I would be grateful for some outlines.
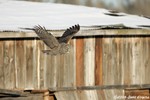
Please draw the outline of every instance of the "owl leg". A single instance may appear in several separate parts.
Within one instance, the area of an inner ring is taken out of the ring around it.
[[[42,50],[43,53],[50,54],[51,50]]]

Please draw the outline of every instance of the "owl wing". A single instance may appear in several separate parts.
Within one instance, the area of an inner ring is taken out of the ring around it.
[[[59,39],[58,38],[59,43],[63,43],[61,42],[65,43],[68,43],[71,38],[80,30],[80,26],[78,25],[74,25],[76,26],[73,26],[67,29]]]
[[[38,35],[41,40],[43,40],[43,41],[46,45],[52,49],[59,46],[59,43],[57,39],[50,33],[48,33],[46,29],[44,28],[46,27],[42,27],[39,25],[37,26],[35,26],[34,29],[35,33]]]

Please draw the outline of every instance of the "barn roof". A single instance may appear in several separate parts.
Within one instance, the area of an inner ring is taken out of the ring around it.
[[[110,11],[105,9],[89,7],[74,5],[61,4],[49,3],[31,2],[23,1],[19,1],[3,0],[5,1],[0,1],[0,31],[28,31],[20,28],[31,28],[36,25],[38,24],[44,26],[48,29],[52,30],[56,30],[65,29],[75,24],[79,24],[82,26],[82,30],[84,28],[111,28],[123,28],[121,27],[130,28],[150,28],[150,20],[149,18],[135,15],[131,15],[114,11]]]

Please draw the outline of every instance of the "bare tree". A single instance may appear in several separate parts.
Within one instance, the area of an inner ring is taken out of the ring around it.
[[[119,11],[133,14],[137,14],[146,16],[150,16],[149,6],[150,4],[150,0],[116,0],[114,1],[117,6],[112,5],[115,3],[105,4],[107,3],[103,0],[26,0],[24,1],[29,1],[44,2],[53,2],[58,3],[73,4],[82,5],[96,7],[102,7],[108,9],[115,10]]]
[[[119,6],[120,4],[119,9],[120,11],[127,12],[128,13],[141,15],[150,16],[149,6],[150,4],[150,0],[118,0],[119,2]]]

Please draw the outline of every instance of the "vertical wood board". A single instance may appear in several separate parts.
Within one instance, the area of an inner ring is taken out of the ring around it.
[[[15,69],[16,71],[15,66],[15,53],[14,55],[15,51],[13,50],[15,50],[14,46],[15,48],[15,42],[11,40],[7,40],[9,41],[5,41],[4,44],[4,50],[5,48],[4,53],[4,79],[5,89],[12,89],[16,87],[16,76]]]
[[[4,41],[0,41],[0,88],[3,88],[4,86]]]
[[[84,81],[85,85],[84,83],[85,86],[95,85],[95,39],[93,38],[85,38],[84,41]]]
[[[83,39],[78,38],[77,40],[76,38],[76,85],[79,86],[83,86],[84,84],[84,56],[83,58],[84,54],[84,43]]]

